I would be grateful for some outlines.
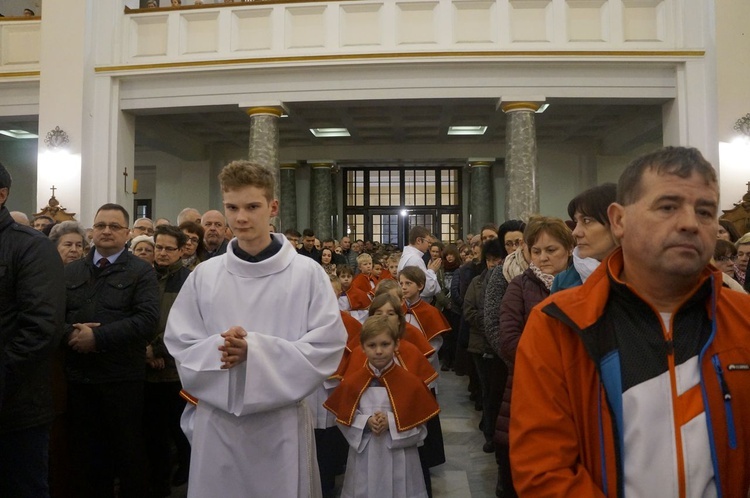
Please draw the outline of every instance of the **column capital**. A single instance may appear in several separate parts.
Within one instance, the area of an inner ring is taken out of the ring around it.
[[[280,117],[285,114],[285,110],[279,106],[260,106],[256,107],[250,107],[244,109],[247,115],[252,117],[258,115],[271,115],[276,117]]]
[[[506,113],[519,111],[536,112],[546,101],[545,96],[528,96],[524,97],[516,96],[512,96],[502,97],[498,102],[497,107]]]
[[[297,162],[293,163],[281,163],[279,167],[281,169],[286,169],[297,170],[295,169],[299,166]]]
[[[308,161],[307,164],[313,169],[332,169],[336,166],[335,161],[331,160],[316,160],[312,161]]]
[[[495,160],[494,158],[486,158],[476,159],[470,158],[467,162],[469,169],[475,168],[486,167],[490,167],[494,164]]]

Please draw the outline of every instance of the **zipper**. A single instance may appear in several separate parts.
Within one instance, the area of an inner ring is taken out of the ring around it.
[[[732,401],[732,396],[730,392],[724,376],[722,367],[717,354],[713,354],[712,360],[718,379],[721,389],[724,402],[725,413],[730,449],[737,449],[737,440],[731,401]]]

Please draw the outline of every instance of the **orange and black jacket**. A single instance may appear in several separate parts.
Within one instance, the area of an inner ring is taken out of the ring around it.
[[[516,353],[510,429],[510,454],[514,484],[520,496],[624,497],[625,468],[633,469],[633,461],[625,462],[623,457],[640,448],[625,448],[624,427],[628,422],[628,407],[623,402],[641,396],[651,404],[656,397],[649,390],[656,380],[671,388],[671,394],[657,401],[666,407],[656,413],[675,429],[656,433],[658,444],[671,445],[672,462],[652,458],[636,464],[643,467],[642,475],[670,480],[660,469],[669,468],[677,482],[668,481],[680,498],[687,496],[695,474],[688,463],[709,457],[719,498],[747,498],[750,487],[750,296],[722,287],[721,273],[710,266],[704,270],[699,283],[670,318],[671,329],[664,327],[661,315],[632,288],[618,279],[622,269],[622,253],[618,248],[581,286],[552,295],[532,310]],[[707,454],[695,455],[687,429],[696,430],[695,417],[705,417],[703,433],[708,432]],[[679,375],[693,364],[695,384],[688,390],[676,389]]]

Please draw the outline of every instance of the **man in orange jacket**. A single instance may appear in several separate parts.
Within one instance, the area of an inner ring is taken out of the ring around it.
[[[718,185],[714,169],[695,148],[668,147],[634,160],[619,179],[617,199],[608,209],[611,228],[621,246],[600,265],[583,286],[554,294],[532,311],[516,354],[510,430],[510,449],[514,483],[519,496],[622,497],[748,497],[750,477],[750,297],[723,287],[720,272],[708,264],[717,237]]]

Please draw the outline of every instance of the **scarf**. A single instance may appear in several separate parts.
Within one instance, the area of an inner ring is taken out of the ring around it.
[[[529,268],[534,274],[545,286],[549,290],[551,286],[554,279],[554,275],[544,273],[533,263],[529,264]]]
[[[601,262],[593,258],[581,258],[578,254],[579,249],[577,246],[573,251],[573,264],[583,283],[585,283],[587,279],[599,265]]]
[[[455,260],[452,262],[447,261],[447,259],[443,258],[443,269],[447,272],[451,272],[457,269],[460,265],[460,257],[459,260]]]
[[[745,281],[746,275],[746,271],[743,271],[738,268],[736,264],[734,266],[735,280],[737,280],[743,287]]]
[[[529,263],[526,260],[523,254],[523,248],[521,246],[505,258],[502,271],[507,281],[510,282],[512,279],[521,274],[529,267]]]

